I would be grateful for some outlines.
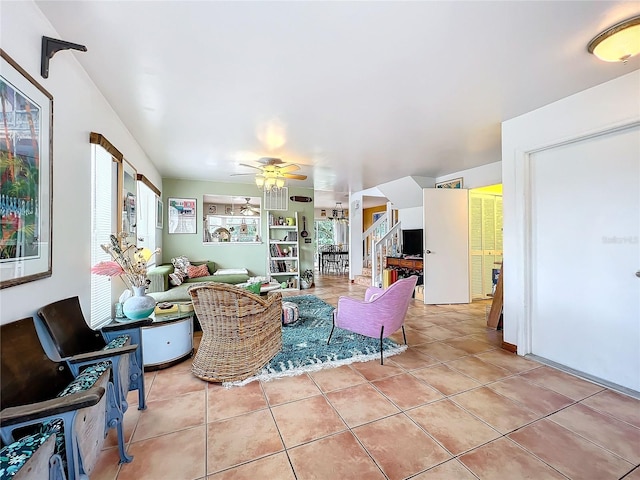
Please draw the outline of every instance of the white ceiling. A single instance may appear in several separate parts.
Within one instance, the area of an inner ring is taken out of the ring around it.
[[[316,206],[329,208],[348,194],[408,175],[434,177],[500,160],[500,122],[640,68],[640,58],[633,58],[627,65],[602,63],[585,50],[590,39],[609,26],[640,12],[640,2],[615,1],[465,2],[356,2],[70,1],[38,1],[38,5],[64,40],[87,45],[88,52],[74,54],[164,177],[252,182],[252,177],[230,177],[235,173],[253,173],[238,162],[250,163],[263,156],[275,156],[299,164],[309,180],[294,185],[314,187]],[[49,74],[55,75],[55,57]]]

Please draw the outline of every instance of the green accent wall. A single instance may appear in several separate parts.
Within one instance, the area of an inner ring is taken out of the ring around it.
[[[176,256],[185,255],[191,260],[197,261],[204,260],[215,261],[219,268],[246,268],[252,276],[266,276],[268,246],[266,242],[267,236],[268,213],[262,210],[261,215],[261,235],[262,243],[256,244],[224,243],[204,244],[203,239],[204,218],[203,205],[203,197],[206,193],[210,195],[255,196],[263,198],[262,194],[255,185],[230,183],[198,181],[181,179],[163,178],[164,227],[162,238],[162,262],[166,263]],[[196,214],[198,221],[196,234],[168,234],[168,210],[167,202],[169,198],[195,198],[197,203]],[[307,243],[300,237],[301,270],[313,269],[315,240],[313,227],[314,209],[314,202],[303,203],[289,201],[289,211],[277,212],[273,215],[287,217],[297,211],[300,221],[300,232],[302,228],[302,216],[306,216],[307,222],[308,239],[312,239],[312,243]],[[289,186],[289,196],[308,196],[313,198],[313,189],[293,187]]]

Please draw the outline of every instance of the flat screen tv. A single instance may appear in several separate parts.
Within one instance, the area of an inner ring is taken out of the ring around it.
[[[402,254],[409,256],[417,256],[422,257],[423,253],[423,229],[410,229],[406,230],[402,230]]]

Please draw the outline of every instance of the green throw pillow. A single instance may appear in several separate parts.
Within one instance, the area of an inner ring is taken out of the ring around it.
[[[248,286],[244,287],[244,288],[252,293],[256,294],[260,294],[261,283],[258,282],[258,283],[249,284]]]

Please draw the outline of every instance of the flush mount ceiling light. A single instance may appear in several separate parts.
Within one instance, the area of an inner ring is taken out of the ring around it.
[[[588,51],[604,61],[611,62],[616,62],[620,61],[625,62],[630,58],[640,53],[640,15],[626,20],[612,26],[595,37],[588,45]]]

